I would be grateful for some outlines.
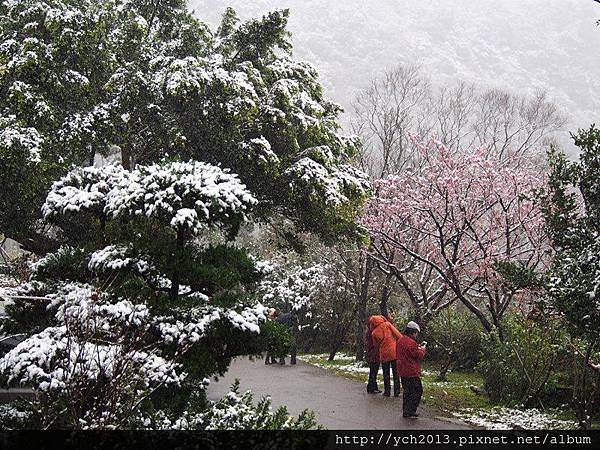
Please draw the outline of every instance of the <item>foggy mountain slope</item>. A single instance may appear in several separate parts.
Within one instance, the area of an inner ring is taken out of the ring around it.
[[[293,35],[295,57],[309,61],[319,68],[328,96],[348,109],[356,91],[364,87],[373,77],[400,62],[421,64],[434,82],[443,84],[457,80],[474,81],[481,85],[508,88],[520,93],[528,93],[545,88],[570,118],[567,129],[586,127],[592,122],[600,123],[600,28],[594,24],[600,17],[600,5],[590,0],[331,0],[326,2],[311,0],[191,0],[190,4],[198,17],[212,25],[217,25],[226,6],[233,6],[242,18],[257,17],[272,9],[289,8],[291,12],[289,28]]]

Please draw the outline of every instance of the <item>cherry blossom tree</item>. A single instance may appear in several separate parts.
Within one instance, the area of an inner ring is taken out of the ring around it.
[[[425,163],[421,169],[378,180],[375,184],[376,194],[368,203],[363,221],[370,233],[373,244],[373,256],[383,268],[396,278],[406,293],[421,320],[426,320],[458,299],[479,319],[487,331],[494,326],[500,328],[502,319],[514,299],[524,299],[527,293],[506,283],[496,270],[497,265],[507,261],[514,262],[529,268],[538,268],[544,264],[545,241],[542,212],[532,198],[533,193],[544,185],[544,179],[538,173],[526,169],[508,159],[501,160],[487,155],[484,149],[466,151],[452,151],[437,141],[421,142],[412,137]]]

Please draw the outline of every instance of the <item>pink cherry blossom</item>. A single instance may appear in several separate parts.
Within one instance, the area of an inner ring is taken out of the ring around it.
[[[417,307],[421,306],[430,315],[456,298],[477,315],[486,329],[499,322],[513,299],[524,298],[525,294],[510,286],[499,276],[494,268],[497,261],[517,262],[527,267],[539,267],[544,261],[545,240],[541,210],[533,200],[535,191],[543,187],[546,179],[538,173],[525,167],[522,160],[505,159],[501,160],[488,155],[484,149],[451,151],[438,141],[423,142],[413,138],[424,162],[420,169],[377,180],[374,185],[376,193],[366,206],[363,222],[370,233],[374,256],[397,275],[408,294],[419,292],[420,300],[411,298]]]

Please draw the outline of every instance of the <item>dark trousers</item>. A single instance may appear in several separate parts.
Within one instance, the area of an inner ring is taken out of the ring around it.
[[[369,363],[369,377],[367,387],[367,392],[374,392],[378,390],[377,380],[377,376],[379,368],[379,362],[371,362],[373,363]]]
[[[398,395],[400,391],[400,381],[397,372],[397,364],[396,359],[392,361],[382,362],[383,375],[384,381],[384,393],[389,395],[391,390],[390,375],[390,371],[391,369],[394,385],[394,395]]]
[[[422,383],[420,377],[414,377],[408,378],[402,377],[401,379],[403,391],[403,414],[415,414],[420,403],[423,391]]]
[[[293,339],[291,344],[290,351],[291,356],[290,359],[290,364],[296,364],[297,354],[297,347],[295,339]],[[281,357],[280,360],[280,364],[285,364],[285,357]]]

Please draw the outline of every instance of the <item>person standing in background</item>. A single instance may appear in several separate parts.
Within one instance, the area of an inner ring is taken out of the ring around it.
[[[390,320],[389,321],[386,317],[379,315],[369,317],[369,323],[371,327],[373,342],[379,349],[379,356],[383,371],[384,385],[384,391],[383,395],[389,397],[391,393],[390,372],[391,370],[394,382],[394,397],[399,396],[400,388],[400,383],[397,372],[396,365],[396,340],[401,337],[401,333],[397,330]]]
[[[380,362],[379,361],[379,352],[377,346],[373,343],[371,327],[369,323],[370,317],[367,322],[364,337],[364,342],[366,354],[366,359],[369,365],[369,377],[367,387],[367,393],[374,394],[381,393],[377,384],[377,376],[379,369]]]
[[[265,359],[265,364],[268,365],[276,363],[276,359],[275,358],[271,353],[270,351],[267,351]],[[275,320],[278,315],[278,311],[274,308],[270,308],[268,313],[267,320],[271,321]]]
[[[298,320],[296,316],[293,312],[278,314],[274,321],[281,323],[285,325],[289,328],[291,335],[291,346],[290,351],[291,355],[290,360],[290,364],[295,365],[297,356],[297,340],[296,338],[298,330]],[[279,363],[281,365],[285,365],[285,357],[281,357]]]

